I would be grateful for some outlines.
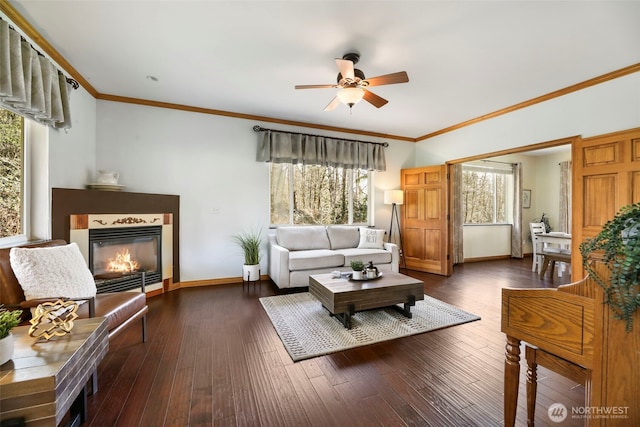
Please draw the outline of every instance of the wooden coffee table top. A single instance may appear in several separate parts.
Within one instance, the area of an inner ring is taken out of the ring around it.
[[[332,274],[311,275],[309,279],[309,292],[321,301],[321,302],[332,314],[348,312],[350,305],[357,311],[389,306],[406,302],[409,295],[413,295],[416,300],[424,300],[424,283],[417,279],[396,272],[383,272],[381,278],[364,281],[356,281],[345,278],[332,278]]]

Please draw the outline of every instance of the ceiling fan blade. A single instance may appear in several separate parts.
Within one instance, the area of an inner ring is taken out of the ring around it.
[[[365,79],[369,83],[368,86],[377,86],[384,85],[401,83],[405,83],[409,81],[408,74],[404,71],[380,76]]]
[[[296,84],[295,89],[307,89],[326,88],[335,88],[339,87],[338,85],[334,84],[320,84],[318,85],[297,85]]]
[[[340,59],[336,59],[336,63],[338,67],[339,71],[344,79],[349,79],[353,81],[355,77],[354,70],[354,63],[349,60]]]
[[[364,100],[368,102],[378,108],[382,107],[383,106],[389,102],[385,99],[365,89],[364,94]]]
[[[336,95],[331,101],[325,108],[324,111],[331,111],[335,109],[340,103],[340,101],[338,97]]]

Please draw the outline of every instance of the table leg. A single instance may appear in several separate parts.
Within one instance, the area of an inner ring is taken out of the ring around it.
[[[355,313],[355,307],[352,303],[348,307],[348,312],[342,313],[338,313],[334,314],[336,318],[338,318],[346,329],[351,329],[351,318]]]
[[[505,427],[514,427],[517,409],[519,379],[520,367],[520,340],[507,335],[507,340],[505,358],[504,385],[504,420]]]
[[[86,386],[82,388],[82,389],[77,397],[72,404],[70,408],[70,415],[71,417],[69,425],[71,427],[78,427],[84,423],[88,418],[87,391]]]
[[[412,318],[412,314],[410,310],[411,306],[415,306],[416,300],[415,296],[410,294],[407,298],[407,302],[403,303],[403,309],[396,305],[391,306],[393,309],[399,312],[408,318]]]

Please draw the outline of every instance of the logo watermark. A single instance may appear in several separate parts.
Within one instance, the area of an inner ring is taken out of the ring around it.
[[[551,421],[558,423],[564,421],[567,417],[568,411],[565,405],[561,403],[554,403],[548,407],[548,415]]]
[[[556,423],[560,423],[570,416],[573,419],[629,419],[628,411],[629,407],[625,406],[609,406],[605,407],[591,406],[584,406],[572,407],[570,412],[564,404],[556,402],[549,406],[548,411],[548,415],[550,420]]]

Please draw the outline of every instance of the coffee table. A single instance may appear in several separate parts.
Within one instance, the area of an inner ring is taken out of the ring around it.
[[[355,281],[345,277],[333,278],[331,274],[310,275],[309,280],[309,292],[317,298],[328,311],[332,315],[337,317],[347,329],[351,329],[351,317],[358,311],[388,307],[392,307],[411,319],[410,307],[415,305],[416,300],[424,300],[424,283],[417,279],[395,272],[383,272],[380,278],[364,281]],[[402,309],[396,304],[404,304]]]
[[[71,333],[61,337],[54,337],[50,341],[38,342],[28,335],[28,326],[17,327],[12,330],[14,337],[14,354],[11,360],[0,367],[0,421],[8,425],[12,422],[21,422],[25,425],[58,426],[71,409],[70,425],[80,425],[86,418],[86,383],[96,371],[98,365],[108,351],[108,326],[104,317],[75,320]],[[98,386],[94,376],[94,387]]]

